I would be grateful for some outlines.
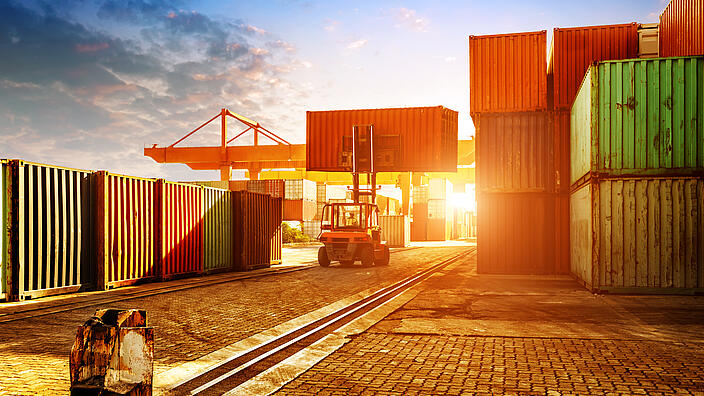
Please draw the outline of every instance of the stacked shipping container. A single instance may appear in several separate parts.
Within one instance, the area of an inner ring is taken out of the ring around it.
[[[0,238],[0,291],[5,299],[24,299],[94,288],[105,289],[159,278],[164,279],[207,272],[254,268],[281,261],[281,199],[259,194],[255,205],[235,207],[231,192],[214,188],[118,175],[105,172],[94,172],[16,161],[0,161],[0,225],[3,232]],[[241,253],[239,261],[234,258],[236,248]],[[233,226],[238,223],[238,234]]]
[[[548,89],[546,69],[546,31],[487,36],[469,36],[470,67],[470,110],[476,129],[478,270],[483,273],[518,274],[548,274],[567,272],[555,264],[554,249],[555,226],[554,221],[555,209],[553,144],[550,114],[548,110]]]
[[[572,272],[592,290],[603,292],[623,291],[651,292],[694,292],[704,290],[704,165],[704,88],[701,83],[704,78],[704,57],[691,57],[602,62],[589,68],[572,107],[571,118],[571,171],[572,193],[570,199]]]
[[[570,108],[586,71],[592,62],[604,60],[633,58],[638,56],[638,25],[634,23],[624,24],[554,29],[548,65],[549,105],[553,111],[551,115],[554,153],[554,181],[557,194],[555,206],[555,243],[556,259],[561,265],[561,273],[569,269],[569,206],[570,170]]]
[[[704,55],[704,3],[700,0],[672,0],[660,16],[659,39],[660,55],[665,57],[680,56],[693,56]]]

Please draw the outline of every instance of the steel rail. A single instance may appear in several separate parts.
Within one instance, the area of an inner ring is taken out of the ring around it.
[[[217,363],[207,368],[202,372],[172,385],[166,389],[176,394],[189,394],[194,395],[204,392],[260,362],[277,354],[282,353],[291,348],[299,350],[309,346],[299,347],[294,346],[299,342],[316,335],[321,335],[319,339],[331,333],[348,322],[355,319],[363,314],[358,312],[366,309],[365,312],[383,305],[446,266],[455,262],[464,257],[464,253],[454,254],[433,265],[399,281],[345,307],[339,309],[323,317],[297,327],[271,340],[238,353],[223,361]],[[225,366],[237,360],[247,359],[228,371]],[[238,385],[265,370],[255,370],[256,374],[250,375],[243,381],[239,381]],[[276,361],[267,367],[271,367],[285,359],[285,357]],[[225,372],[212,379],[208,379],[219,372],[226,370]],[[248,358],[247,355],[255,355]]]

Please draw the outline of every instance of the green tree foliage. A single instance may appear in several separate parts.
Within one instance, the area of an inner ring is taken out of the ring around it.
[[[286,223],[282,223],[282,237],[283,243],[305,242],[309,242],[311,239],[307,236],[303,234],[301,230],[291,227]]]

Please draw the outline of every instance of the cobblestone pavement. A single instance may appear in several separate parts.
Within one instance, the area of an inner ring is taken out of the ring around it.
[[[427,266],[430,261],[450,254],[462,248],[454,247],[448,248],[438,247],[399,251],[393,254],[391,266],[369,268],[317,267],[297,272],[236,281],[114,303],[110,307],[147,309],[148,323],[155,328],[155,373],[162,372],[177,364],[194,359],[289,320],[370,288],[380,288]],[[87,308],[0,324],[0,394],[66,394],[69,388],[68,355],[74,340],[76,327],[86,321],[102,305],[96,305]]]
[[[454,267],[424,283],[421,293],[366,332],[354,337],[340,349],[279,390],[280,395],[339,394],[552,394],[704,394],[704,297],[672,296],[593,296],[567,277],[510,277],[475,275],[473,258],[471,263]]]

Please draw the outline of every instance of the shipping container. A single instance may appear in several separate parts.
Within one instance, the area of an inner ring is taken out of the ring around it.
[[[352,163],[352,129],[354,125],[373,125],[374,137],[374,157],[375,169],[380,172],[387,171],[399,172],[408,171],[441,171],[456,172],[457,162],[458,112],[440,106],[432,107],[323,111],[307,111],[306,130],[307,171],[351,171]]]
[[[411,223],[411,241],[427,241],[427,224],[428,226],[427,220],[420,221],[415,219]]]
[[[704,168],[704,74],[704,57],[682,57],[624,61],[612,61],[599,63],[589,68],[572,109],[570,133],[571,155],[571,184],[575,183],[590,172],[599,175],[622,176],[648,176],[683,175],[702,172]]]
[[[405,247],[410,245],[411,235],[410,217],[403,215],[383,215],[379,217],[379,223],[381,230],[382,240],[386,241],[389,247]]]
[[[229,190],[234,191],[247,191],[248,187],[248,184],[249,180],[230,180],[229,183]]]
[[[300,200],[302,199],[317,202],[317,190],[315,182],[304,179],[284,179],[285,187],[285,194],[284,198],[288,200]]]
[[[477,272],[488,274],[556,274],[560,272],[555,264],[554,244],[555,234],[555,194],[527,193],[520,194],[496,193],[492,194],[480,193],[477,198],[477,247],[478,251]]]
[[[11,202],[11,171],[8,161],[0,159],[0,300],[12,300],[12,295],[11,291],[12,285],[12,267],[10,263],[10,240],[11,226],[10,210]]]
[[[316,205],[316,213],[314,217],[314,220],[320,220],[322,217],[322,213],[324,208],[326,204],[325,202],[317,202]]]
[[[321,182],[317,182],[316,185],[316,198],[317,202],[327,202],[327,186],[326,184]]]
[[[281,198],[275,198],[268,195],[242,191],[233,192],[235,236],[235,251],[234,268],[238,271],[246,271],[254,269],[268,267],[272,264],[281,261],[281,235],[282,207]]]
[[[555,191],[561,193],[569,193],[570,185],[570,110],[552,111],[553,123],[553,132],[554,162],[555,171],[554,175]]]
[[[569,193],[561,193],[556,195],[555,212],[555,266],[557,274],[570,274],[570,222]]]
[[[447,218],[448,214],[448,208],[446,200],[438,199],[434,199],[432,200],[428,200],[427,211],[427,215],[428,219],[443,219]]]
[[[227,181],[186,181],[182,183],[184,183],[198,185],[202,186],[215,188],[222,189],[226,190],[229,189],[229,182]]]
[[[234,259],[234,207],[231,193],[227,190],[205,187],[203,187],[203,267],[205,272],[210,273],[232,270]]]
[[[413,221],[426,221],[428,217],[428,204],[427,202],[421,203],[415,203],[415,201],[412,207],[412,211]]]
[[[429,198],[429,189],[427,185],[422,185],[418,186],[412,186],[412,200],[414,204],[421,203],[426,203]]]
[[[10,261],[16,272],[12,274],[13,291],[20,300],[71,292],[95,287],[95,274],[91,252],[93,248],[93,236],[92,209],[94,200],[90,172],[86,171],[14,160],[11,164],[13,205],[11,223],[12,244]]]
[[[552,43],[548,65],[548,74],[552,76],[552,99],[555,109],[562,110],[570,108],[587,69],[591,63],[597,61],[638,58],[638,24],[634,23],[627,24],[595,26],[554,29]]]
[[[548,192],[554,189],[553,136],[551,129],[549,112],[532,112],[528,113],[483,114],[475,117],[476,137],[476,155],[477,189],[482,192]]]
[[[704,178],[643,178],[593,179],[581,188],[572,193],[570,199],[570,216],[571,272],[593,292],[661,293],[688,293],[704,291]]]
[[[251,180],[247,181],[247,191],[255,192],[264,194],[268,194],[274,197],[282,198],[286,198],[286,192],[289,189],[285,187],[285,181],[278,179],[272,179],[270,180]]]
[[[546,43],[546,31],[479,36],[469,36],[470,114],[486,113],[538,111],[547,109]]]
[[[302,230],[303,234],[315,241],[320,234],[321,230],[321,220],[313,220],[311,221],[306,221],[302,222]]]
[[[202,187],[193,185],[171,182],[161,179],[157,181],[156,192],[156,204],[157,244],[160,275],[163,280],[181,276],[199,274],[203,272],[203,196]]]
[[[659,24],[655,23],[651,23],[647,24],[639,24],[638,29],[638,58],[655,58],[659,57]]]
[[[700,0],[671,0],[667,7],[660,16],[659,34],[660,50],[660,56],[666,57],[681,56],[704,55],[704,3]]]
[[[431,241],[444,241],[450,239],[451,231],[451,223],[445,218],[429,218],[427,224],[427,231],[426,240]]]
[[[283,201],[283,221],[306,221],[313,220],[317,211],[317,201],[301,199],[295,200],[287,199]]]
[[[448,184],[446,179],[442,178],[430,178],[428,186],[428,199],[435,200],[443,200],[447,198],[447,190]]]
[[[158,267],[156,229],[158,225],[155,218],[156,204],[156,180],[113,174],[103,171],[93,173],[96,195],[95,223],[96,227],[96,266],[98,288],[102,290],[131,284],[156,278],[159,274]]]

